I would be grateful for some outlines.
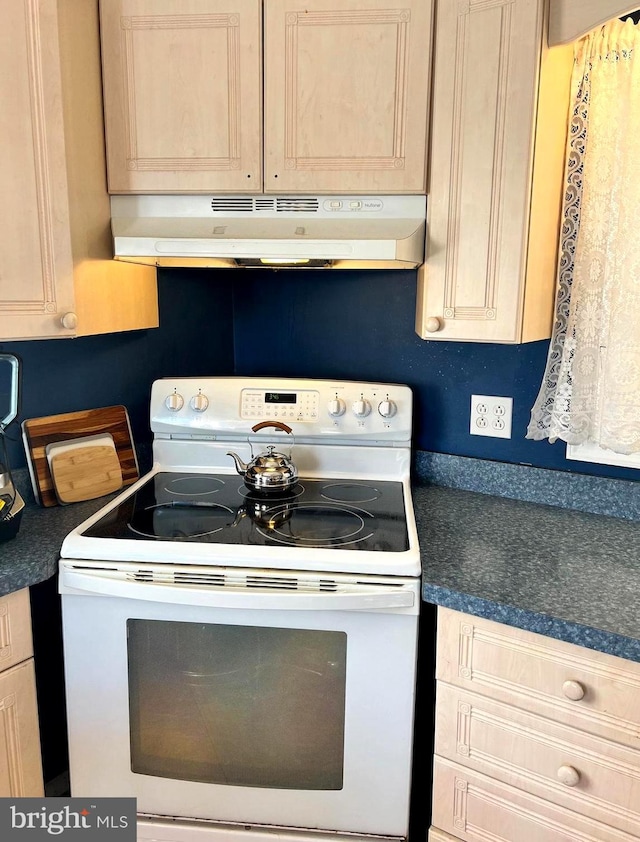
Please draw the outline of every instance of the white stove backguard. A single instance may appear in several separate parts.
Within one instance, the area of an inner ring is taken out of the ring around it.
[[[274,439],[279,443],[289,444],[290,436],[284,432],[271,430],[252,433],[251,429],[255,424],[269,420],[282,422],[291,427],[295,443],[336,444],[356,446],[410,447],[412,419],[412,394],[409,387],[395,384],[381,384],[351,381],[312,380],[285,378],[167,378],[153,383],[151,399],[151,427],[156,441],[163,438],[204,441],[246,441],[249,436],[258,444]]]

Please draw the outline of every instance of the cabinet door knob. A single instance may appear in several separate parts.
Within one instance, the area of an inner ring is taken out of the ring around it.
[[[557,772],[557,776],[561,783],[567,786],[572,787],[576,786],[580,780],[580,772],[573,767],[568,765],[562,765]]]
[[[76,328],[78,322],[77,315],[73,312],[68,312],[63,314],[60,320],[63,328],[72,330]]]
[[[573,680],[568,680],[563,683],[562,688],[563,693],[568,699],[576,701],[583,699],[585,695],[585,688],[580,682]]]
[[[433,333],[437,332],[441,330],[443,326],[443,321],[438,317],[428,317],[425,323],[425,328],[428,333]]]

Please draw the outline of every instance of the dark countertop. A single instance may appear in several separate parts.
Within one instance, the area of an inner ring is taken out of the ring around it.
[[[420,475],[414,490],[414,504],[422,559],[424,600],[640,662],[640,524],[635,520],[640,484],[609,481],[597,484],[591,476],[578,481],[575,475],[560,476],[558,472],[434,454],[419,454]],[[17,538],[0,544],[0,596],[42,582],[55,574],[62,542],[67,533],[108,502],[114,495],[72,505],[41,508],[34,501],[26,471],[15,478],[26,504]],[[627,519],[499,496],[503,492],[532,494],[537,485],[540,497],[573,506],[575,502],[596,501],[597,510],[615,511],[613,501],[619,501]],[[446,486],[463,481],[490,490],[491,494]],[[437,484],[425,485],[425,473],[435,477]]]
[[[33,502],[32,495],[23,490],[23,484],[19,484],[19,489],[26,502],[21,521],[19,531],[16,537],[0,544],[0,596],[37,584],[48,579],[56,573],[62,541],[69,532],[105,504],[114,495],[80,503],[43,508]]]
[[[636,521],[452,488],[420,485],[414,488],[414,503],[423,567],[423,600],[640,662],[640,525]]]

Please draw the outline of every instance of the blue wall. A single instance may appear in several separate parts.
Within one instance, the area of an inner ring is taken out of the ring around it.
[[[271,277],[248,271],[242,284],[234,283],[235,368],[237,374],[343,378],[406,383],[413,388],[416,406],[415,441],[419,449],[581,472],[639,479],[637,471],[565,460],[565,443],[532,442],[524,437],[546,362],[548,341],[517,346],[420,340],[414,331],[416,276],[412,271],[354,273],[292,270],[271,273]],[[470,398],[472,394],[511,396],[514,400],[512,439],[506,440],[469,435]]]
[[[357,379],[406,383],[413,388],[416,407],[415,442],[421,449],[581,472],[638,479],[637,471],[566,461],[564,443],[531,442],[523,438],[544,369],[548,345],[546,341],[519,346],[423,341],[414,332],[416,277],[413,271],[373,272],[234,270],[163,270],[159,272],[160,329],[78,339],[2,343],[0,350],[17,352],[23,359],[22,407],[19,419],[122,403],[129,409],[135,442],[149,440],[148,403],[151,384],[157,377],[181,375],[268,375]],[[513,433],[510,440],[470,436],[468,430],[471,393],[514,397]],[[17,468],[25,463],[18,426],[11,426],[10,463]]]
[[[148,415],[151,384],[158,377],[216,374],[229,375],[233,370],[233,320],[231,287],[227,280],[208,272],[174,270],[159,276],[160,328],[90,337],[36,341],[5,342],[0,345],[0,351],[16,353],[22,360],[21,408],[18,422],[29,418],[119,404],[126,405],[131,421],[134,442],[148,441],[150,437]],[[8,429],[10,465],[16,468],[26,464],[18,423],[13,423]]]

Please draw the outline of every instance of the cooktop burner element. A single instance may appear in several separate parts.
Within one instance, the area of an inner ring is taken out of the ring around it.
[[[371,538],[373,532],[366,528],[365,517],[369,522],[368,527],[373,527],[375,518],[368,511],[329,505],[303,504],[295,508],[294,517],[288,520],[285,525],[273,529],[269,536],[274,540],[292,546],[310,546],[314,547],[327,546],[342,546]],[[277,517],[278,511],[275,507],[273,515]]]
[[[328,483],[322,490],[321,495],[324,499],[341,502],[362,503],[371,502],[378,499],[380,495],[380,491],[375,487],[364,483]]]
[[[402,483],[391,481],[371,483],[367,482],[305,479],[286,493],[261,495],[246,488],[241,477],[232,475],[190,474],[161,472],[152,476],[147,482],[82,533],[88,537],[162,541],[192,541],[206,543],[341,549],[395,552],[407,551],[408,543]]]
[[[178,476],[169,480],[166,485],[165,490],[171,495],[179,497],[200,497],[217,493],[225,484],[223,479],[218,478],[204,474],[196,474],[194,475]]]
[[[210,535],[233,524],[235,513],[229,507],[213,504],[175,501],[168,503],[163,503],[143,508],[135,508],[127,528],[135,535],[149,539],[189,540]]]

